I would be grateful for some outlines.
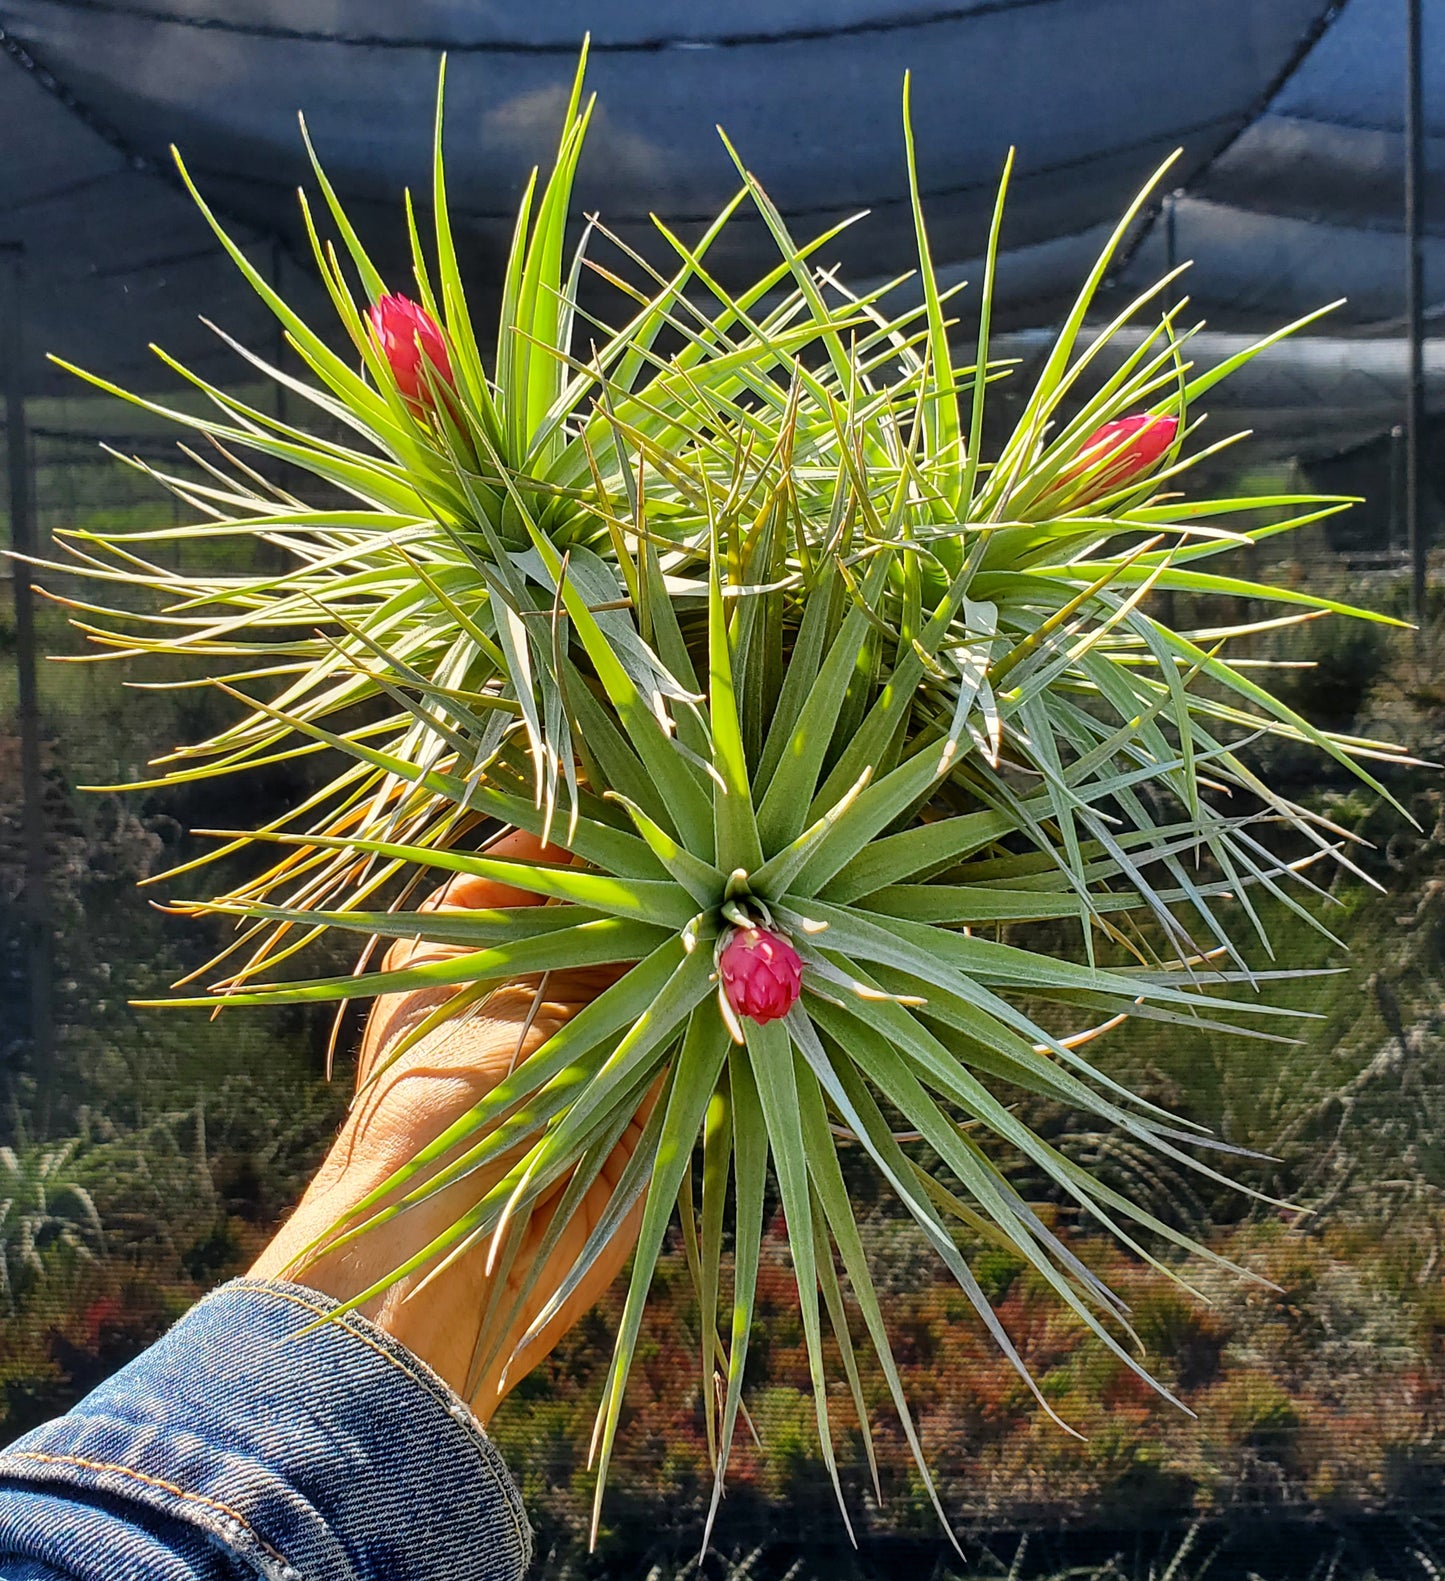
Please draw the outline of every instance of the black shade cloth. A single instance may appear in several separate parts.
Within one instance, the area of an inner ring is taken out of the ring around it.
[[[264,272],[325,319],[307,270],[294,189],[308,174],[293,114],[302,108],[331,177],[402,286],[400,188],[426,189],[437,59],[449,50],[447,164],[455,209],[472,241],[467,263],[480,288],[494,284],[527,168],[549,159],[583,29],[592,28],[590,82],[600,99],[579,181],[578,210],[596,208],[627,241],[647,244],[649,210],[693,228],[732,194],[737,178],[713,127],[720,121],[801,234],[867,206],[872,214],[828,249],[859,282],[894,273],[912,252],[900,122],[900,79],[909,67],[933,251],[945,278],[973,278],[1004,150],[1019,149],[1001,271],[1001,329],[1039,330],[1056,321],[1128,198],[1174,147],[1172,221],[1152,209],[1111,283],[1114,297],[1149,281],[1172,257],[1197,260],[1186,287],[1213,330],[1229,335],[1271,326],[1346,294],[1327,329],[1337,346],[1321,358],[1276,353],[1291,399],[1258,408],[1285,436],[1311,406],[1334,408],[1314,430],[1347,439],[1377,431],[1401,396],[1404,362],[1398,346],[1368,359],[1369,400],[1339,403],[1348,336],[1398,337],[1405,261],[1400,233],[1404,5],[1393,0],[974,0],[933,6],[899,0],[741,0],[725,10],[636,1],[499,8],[469,0],[163,0],[0,0],[0,134],[10,154],[0,167],[0,242],[23,243],[29,264],[31,346],[71,356],[123,381],[149,382],[147,340],[218,376],[235,365],[196,319],[203,312],[264,353],[275,345],[276,329],[217,249],[176,180],[166,149],[172,140]],[[1426,0],[1428,303],[1445,306],[1445,0]],[[772,247],[759,221],[743,215],[716,256],[721,271],[738,281],[768,263]],[[35,390],[61,392],[65,378],[32,358]]]

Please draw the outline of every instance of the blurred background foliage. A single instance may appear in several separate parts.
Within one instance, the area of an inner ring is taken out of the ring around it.
[[[1150,1364],[1195,1414],[1167,1406],[1088,1338],[1027,1270],[999,1251],[973,1247],[978,1275],[1052,1402],[1084,1437],[1070,1439],[1044,1419],[911,1230],[855,1179],[910,1398],[976,1575],[1171,1576],[1439,1576],[1434,1519],[1445,1511],[1445,780],[1429,766],[1391,771],[1414,824],[1373,803],[1315,753],[1275,743],[1270,771],[1281,789],[1359,834],[1366,881],[1337,871],[1318,910],[1341,944],[1280,909],[1271,918],[1277,964],[1323,968],[1280,994],[1304,1012],[1293,1047],[1131,1023],[1105,1040],[1103,1059],[1127,1084],[1264,1156],[1229,1160],[1226,1172],[1302,1214],[1168,1172],[1119,1141],[1024,1096],[1031,1124],[1267,1283],[1190,1270],[1205,1300],[1193,1301],[1082,1225],[1025,1173],[1016,1182],[1128,1300]],[[168,918],[139,883],[205,848],[186,829],[253,824],[304,789],[309,760],[182,791],[90,795],[77,787],[142,776],[146,759],[223,721],[227,703],[213,692],[126,689],[141,674],[124,665],[47,665],[41,675],[55,1024],[54,1058],[37,1062],[29,1040],[13,629],[0,600],[0,1415],[6,1438],[59,1411],[140,1350],[208,1287],[245,1269],[320,1159],[345,1104],[348,1062],[326,1083],[327,1007],[203,1016],[131,1008],[216,953],[221,925]],[[522,1485],[550,1576],[673,1576],[692,1552],[710,1485],[695,1377],[695,1318],[680,1245],[670,1246],[646,1323],[598,1554],[582,1554],[592,1489],[585,1456],[622,1290],[597,1309],[501,1410],[492,1429]],[[954,1574],[887,1408],[876,1413],[885,1500],[875,1503],[859,1449],[846,1477],[863,1553],[846,1553],[819,1455],[781,1222],[774,1222],[761,1277],[766,1319],[753,1362],[752,1436],[740,1448],[711,1566],[734,1577]],[[1296,665],[1275,678],[1292,704],[1329,729],[1402,740],[1429,762],[1445,761],[1445,594],[1437,593],[1424,637],[1326,619],[1256,640],[1255,657]],[[1252,572],[1403,614],[1408,588],[1380,520],[1287,538]],[[70,444],[39,455],[40,528],[154,523],[160,506],[144,479],[78,458]],[[1331,476],[1238,478],[1239,487],[1375,487],[1379,470],[1356,459]],[[48,653],[83,651],[58,608],[44,609],[42,638]],[[829,1408],[849,1420],[846,1390]]]

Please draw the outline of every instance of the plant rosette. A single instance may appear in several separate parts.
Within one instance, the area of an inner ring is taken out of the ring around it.
[[[162,760],[152,784],[177,784],[321,752],[335,764],[330,782],[263,828],[228,834],[217,854],[269,850],[273,864],[229,892],[175,909],[239,919],[202,1006],[353,1001],[384,992],[454,987],[413,1038],[520,976],[612,964],[617,979],[331,1232],[336,1246],[514,1150],[520,1160],[484,1200],[380,1285],[525,1230],[530,1205],[566,1181],[558,1230],[653,1085],[662,1093],[607,1213],[536,1325],[545,1324],[640,1197],[647,1202],[595,1439],[599,1508],[651,1277],[677,1212],[700,1311],[699,1363],[718,1506],[742,1400],[770,1173],[786,1219],[823,1453],[843,1504],[830,1427],[826,1336],[831,1333],[870,1461],[875,1457],[855,1335],[868,1343],[941,1520],[839,1161],[840,1142],[862,1152],[923,1233],[1045,1412],[1052,1412],[970,1266],[999,1247],[1024,1262],[1106,1349],[1143,1376],[1123,1305],[1013,1185],[1011,1160],[1171,1279],[1189,1256],[1222,1261],[1029,1127],[1016,1100],[1042,1098],[1212,1180],[1228,1147],[1124,1088],[1093,1055],[1097,1035],[1130,1016],[1261,1040],[1288,1058],[1287,1028],[1242,940],[1265,932],[1257,895],[1305,914],[1314,864],[1348,860],[1343,831],[1273,790],[1249,762],[1261,734],[1312,744],[1379,792],[1369,762],[1401,760],[1390,746],[1321,732],[1272,696],[1243,658],[1255,632],[1326,613],[1381,617],[1219,572],[1217,558],[1346,507],[1339,497],[1189,495],[1189,471],[1230,441],[1201,444],[1199,404],[1213,385],[1288,330],[1200,371],[1166,277],[1096,330],[1089,318],[1100,283],[1163,171],[1123,215],[993,453],[982,445],[989,388],[1015,370],[988,357],[1006,170],[986,246],[981,298],[964,320],[932,269],[904,100],[918,290],[853,292],[817,260],[837,229],[801,245],[740,159],[738,194],[695,243],[657,225],[668,273],[591,223],[570,259],[564,248],[571,184],[591,111],[578,72],[552,173],[523,194],[489,358],[468,305],[449,220],[438,108],[431,247],[407,207],[415,276],[404,294],[387,287],[316,164],[336,250],[305,215],[350,354],[344,357],[287,306],[203,205],[220,241],[281,323],[306,377],[237,354],[318,412],[322,434],[293,425],[169,362],[220,414],[200,417],[135,398],[215,444],[196,470],[154,475],[200,515],[199,525],[70,535],[72,574],[150,591],[160,612],[71,604],[103,656],[167,655],[237,699],[231,726]],[[375,941],[423,936],[462,948],[445,962],[300,982],[275,973],[332,928]],[[456,914],[412,909],[420,888],[456,871],[495,878],[555,904]],[[726,287],[707,254],[746,203],[777,242],[777,263],[743,291]],[[205,567],[215,542],[269,545],[286,570],[222,575]],[[478,847],[507,827],[567,850],[565,862],[504,859]],[[600,324],[578,287],[589,268],[621,291],[621,327]],[[1219,625],[1206,611],[1217,596],[1273,608],[1268,619]],[[1150,594],[1169,592],[1196,624],[1169,625]],[[290,471],[284,490],[242,457]]]

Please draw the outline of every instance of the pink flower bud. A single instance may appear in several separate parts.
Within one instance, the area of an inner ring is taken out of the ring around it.
[[[803,963],[794,947],[785,937],[765,929],[743,928],[734,931],[719,956],[719,967],[723,988],[729,1003],[736,1012],[761,1024],[783,1017],[799,998]]]
[[[1131,415],[1103,425],[1087,437],[1080,448],[1080,459],[1062,475],[1066,484],[1102,462],[1102,466],[1088,479],[1083,499],[1091,499],[1111,491],[1156,464],[1172,445],[1179,426],[1175,416],[1140,414]]]
[[[437,323],[418,303],[400,294],[387,294],[370,307],[368,315],[373,336],[391,370],[399,391],[412,404],[424,407],[431,405],[426,376],[423,370],[423,357],[431,366],[433,377],[454,388],[455,382],[445,341]]]

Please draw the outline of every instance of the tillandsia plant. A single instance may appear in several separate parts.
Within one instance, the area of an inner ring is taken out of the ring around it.
[[[1096,1034],[1130,1016],[1266,1039],[1287,1058],[1288,1038],[1237,933],[1265,934],[1257,894],[1306,913],[1311,863],[1345,858],[1342,831],[1272,790],[1248,764],[1260,734],[1313,744],[1378,788],[1365,765],[1393,748],[1316,731],[1228,655],[1258,630],[1345,606],[1215,573],[1208,561],[1345,506],[1316,496],[1190,498],[1202,396],[1275,337],[1199,372],[1165,278],[1096,330],[1084,329],[1114,255],[1153,187],[1120,220],[995,454],[982,450],[989,384],[1015,371],[988,354],[1005,169],[977,308],[963,322],[936,282],[907,134],[917,251],[912,276],[860,295],[813,261],[835,232],[801,245],[742,161],[737,197],[694,245],[658,225],[677,265],[663,274],[591,222],[570,262],[563,250],[570,189],[590,110],[578,74],[552,175],[523,196],[490,363],[469,312],[448,220],[438,107],[432,255],[407,205],[415,274],[402,295],[381,279],[317,165],[342,255],[310,231],[352,357],[302,322],[211,223],[281,323],[310,380],[241,354],[350,438],[317,437],[188,374],[220,416],[177,418],[215,443],[203,475],[159,479],[206,517],[198,526],[70,538],[82,574],[160,595],[161,609],[76,608],[105,654],[178,656],[239,700],[237,723],[164,763],[163,785],[325,751],[340,765],[326,788],[267,827],[227,838],[281,849],[260,877],[188,910],[237,917],[242,955],[193,1006],[338,1001],[446,984],[458,990],[409,1034],[416,1039],[517,977],[612,963],[617,980],[328,1234],[339,1246],[504,1156],[519,1159],[500,1184],[377,1289],[488,1242],[507,1266],[535,1202],[561,1186],[554,1238],[654,1085],[662,1092],[608,1211],[535,1328],[543,1326],[644,1193],[645,1212],[594,1441],[599,1506],[649,1285],[675,1211],[699,1300],[703,1408],[720,1497],[743,1394],[770,1169],[787,1226],[824,1455],[843,1502],[830,1434],[824,1334],[831,1329],[871,1462],[874,1452],[854,1336],[866,1333],[939,1516],[837,1151],[859,1148],[912,1216],[1024,1380],[1030,1375],[970,1267],[978,1250],[999,1245],[1025,1261],[1109,1350],[1142,1374],[1124,1307],[1010,1183],[1010,1155],[1171,1278],[1183,1254],[1213,1256],[1033,1132],[1015,1110],[1022,1093],[1053,1100],[1211,1179],[1221,1144],[1122,1088],[1089,1053]],[[759,211],[778,246],[776,266],[739,294],[708,269],[709,248],[743,202]],[[496,878],[553,903],[469,914],[410,909],[429,874]],[[361,936],[358,971],[341,979],[258,981],[326,928]],[[227,575],[161,566],[152,545],[190,554],[218,538],[273,546],[285,570]],[[1195,611],[1213,594],[1276,603],[1273,620],[1174,630],[1157,613],[1166,590]],[[377,940],[421,936],[463,947],[455,958],[389,973],[364,969]],[[627,295],[620,329],[585,314],[578,285],[589,265]],[[248,453],[350,496],[309,507],[246,464]],[[543,859],[487,855],[489,836],[510,827],[541,837]]]

